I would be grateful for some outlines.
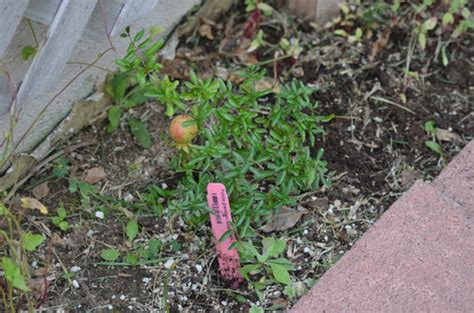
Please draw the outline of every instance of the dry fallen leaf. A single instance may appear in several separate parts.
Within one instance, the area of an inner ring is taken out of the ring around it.
[[[59,246],[64,247],[66,244],[65,240],[56,233],[52,233],[51,238],[51,242],[53,246]]]
[[[85,175],[83,179],[86,182],[90,184],[93,184],[98,182],[105,178],[107,175],[105,171],[102,167],[96,167],[85,171]]]
[[[329,205],[328,198],[324,197],[325,198],[313,198],[309,200],[302,203],[305,207],[310,207],[308,208],[314,209],[325,210],[329,208]]]
[[[50,190],[48,184],[48,182],[44,182],[39,185],[35,187],[32,191],[32,193],[35,198],[40,200],[48,195]]]
[[[384,50],[388,43],[391,32],[391,28],[386,28],[388,29],[385,29],[374,43],[372,46],[372,49],[371,54],[369,58],[372,62],[376,56],[382,51]]]
[[[457,134],[453,132],[444,129],[438,128],[436,128],[436,132],[435,135],[438,140],[448,142],[453,142],[457,143],[462,142],[461,137]]]
[[[299,206],[297,210],[289,208],[283,208],[277,213],[272,216],[269,223],[259,229],[264,232],[283,231],[288,229],[294,226],[301,218],[305,214],[309,211]]]
[[[213,40],[214,38],[212,31],[212,29],[210,25],[206,24],[203,24],[199,27],[198,32],[201,37],[204,37],[210,40]]]
[[[277,94],[280,92],[280,88],[279,83],[277,80],[273,80],[272,78],[268,77],[263,77],[262,79],[255,82],[255,89],[258,93],[258,91],[270,90],[274,93]]]
[[[45,215],[48,214],[48,209],[38,200],[34,198],[28,197],[25,197],[21,198],[21,205],[23,208],[30,209],[36,209],[40,211],[40,213]]]

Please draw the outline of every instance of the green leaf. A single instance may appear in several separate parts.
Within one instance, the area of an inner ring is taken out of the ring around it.
[[[119,256],[119,252],[115,249],[105,249],[107,250],[103,250],[101,254],[101,258],[107,261],[115,261]]]
[[[269,257],[276,257],[283,253],[286,247],[286,243],[284,240],[280,240],[280,239],[276,240],[273,238],[265,238],[262,240],[263,248],[263,254]]]
[[[443,25],[447,25],[453,23],[454,21],[454,17],[452,13],[448,12],[444,14],[442,19],[442,23]]]
[[[43,236],[39,234],[34,234],[30,232],[29,232],[22,234],[22,240],[23,248],[28,251],[35,251],[39,245],[41,245],[44,240]]]
[[[130,128],[132,133],[141,145],[147,149],[151,147],[152,143],[151,136],[148,129],[144,123],[139,120],[131,118],[128,121]]]
[[[291,299],[295,298],[296,296],[296,290],[293,285],[288,285],[286,286],[285,287],[283,293],[289,297]]]
[[[426,132],[433,134],[437,133],[436,132],[436,128],[435,123],[433,120],[428,120],[430,121],[425,122],[424,127]]]
[[[268,16],[272,14],[273,10],[273,8],[269,5],[263,2],[259,2],[261,3],[258,3],[257,8],[262,11],[263,11],[264,14]]]
[[[249,264],[244,266],[240,269],[241,276],[242,275],[245,279],[250,280],[249,273],[261,272],[262,266],[261,264]]]
[[[129,73],[127,72],[122,72],[124,73],[119,73],[114,75],[112,79],[111,84],[112,95],[115,99],[118,103],[119,102],[124,98],[126,91],[128,87],[128,83]]]
[[[420,32],[418,36],[418,41],[422,50],[424,50],[426,47],[426,33],[422,32]]]
[[[348,33],[344,30],[342,29],[338,29],[334,31],[334,34],[340,36],[344,37],[348,37]]]
[[[138,259],[136,255],[131,253],[128,253],[124,259],[125,262],[130,264],[132,265],[136,265],[138,263]]]
[[[140,40],[143,36],[145,32],[145,30],[143,29],[139,31],[134,37],[133,41],[136,42]]]
[[[119,125],[122,112],[121,108],[117,106],[113,106],[109,108],[108,113],[109,124],[107,129],[109,133],[117,129]]]
[[[335,114],[330,114],[325,116],[324,115],[321,119],[321,122],[328,122],[335,118]]]
[[[442,59],[442,63],[444,67],[448,66],[449,62],[449,61],[446,50],[446,46],[443,46],[441,50]]]
[[[260,254],[259,253],[251,242],[240,242],[237,248],[240,255],[244,258],[252,258],[260,256]]]
[[[221,243],[219,242],[223,242],[227,239],[232,235],[232,230],[228,229],[230,230],[228,230],[219,238],[218,242]]]
[[[427,31],[432,30],[436,27],[437,23],[437,18],[435,15],[424,22],[422,28]]]
[[[268,264],[273,263],[271,264],[276,264],[280,265],[284,267],[288,270],[294,270],[294,266],[292,262],[284,258],[275,258],[267,261]]]
[[[287,285],[290,285],[291,283],[291,278],[287,269],[283,266],[276,264],[271,263],[270,266],[274,277],[277,282]]]
[[[436,142],[435,141],[427,140],[429,141],[425,141],[425,145],[431,150],[436,153],[440,155],[444,154],[443,153],[441,146]]]
[[[26,284],[20,268],[11,258],[7,257],[2,257],[2,267],[4,274],[5,279],[11,283],[13,287],[23,291],[28,291],[30,290]]]
[[[22,49],[21,54],[22,59],[26,61],[27,60],[31,57],[33,57],[35,56],[37,52],[37,48],[35,47],[30,46],[26,46]]]
[[[63,231],[67,231],[69,229],[69,225],[68,222],[64,221],[60,221],[62,222],[59,222],[58,227]]]
[[[6,214],[7,212],[7,210],[3,203],[0,203],[0,216],[2,216]]]
[[[138,229],[138,224],[136,219],[133,219],[129,221],[126,226],[126,234],[129,241],[133,241],[136,237],[138,233],[139,227]]]
[[[64,219],[65,218],[67,214],[65,208],[63,207],[58,207],[57,210],[57,216],[61,218],[62,219]]]
[[[249,311],[249,313],[264,313],[264,309],[263,308],[258,306],[252,305],[252,306]]]

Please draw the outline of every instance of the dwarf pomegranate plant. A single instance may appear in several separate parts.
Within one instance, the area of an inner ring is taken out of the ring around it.
[[[280,92],[275,94],[270,90],[262,90],[256,87],[266,73],[255,68],[251,68],[243,73],[244,81],[237,87],[230,82],[208,79],[203,81],[191,73],[191,81],[185,84],[180,91],[185,99],[193,100],[188,109],[196,120],[198,136],[194,144],[189,144],[189,155],[177,154],[172,163],[176,171],[184,174],[173,199],[169,199],[168,206],[172,212],[182,215],[189,223],[198,224],[208,219],[208,210],[205,198],[205,186],[211,182],[222,182],[227,188],[233,209],[234,225],[240,236],[253,234],[252,228],[262,223],[269,214],[284,206],[291,206],[297,203],[295,197],[306,191],[318,189],[321,185],[330,185],[327,178],[326,161],[322,160],[323,150],[315,148],[316,136],[323,133],[320,123],[331,119],[331,116],[320,116],[315,111],[317,104],[309,99],[314,90],[297,81],[282,85]]]

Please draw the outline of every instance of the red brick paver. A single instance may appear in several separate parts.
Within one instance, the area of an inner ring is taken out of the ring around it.
[[[452,161],[436,180],[431,183],[418,182],[395,203],[364,235],[349,252],[322,277],[313,289],[294,306],[293,312],[474,312],[474,140]]]

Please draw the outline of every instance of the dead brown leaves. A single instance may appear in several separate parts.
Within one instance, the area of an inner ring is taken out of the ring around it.
[[[283,231],[288,229],[294,226],[301,218],[305,214],[310,212],[302,207],[298,207],[298,209],[283,208],[277,213],[272,216],[269,223],[260,228],[261,231],[266,232]]]
[[[39,185],[35,187],[32,191],[33,196],[37,199],[40,200],[48,195],[50,191],[50,189],[48,185],[48,182],[44,182]]]
[[[90,169],[86,170],[84,175],[83,180],[84,181],[90,184],[94,184],[102,180],[107,177],[107,175],[103,167],[95,167]]]
[[[387,28],[382,32],[379,35],[377,40],[373,43],[371,53],[368,60],[372,61],[374,60],[376,56],[382,52],[388,44],[391,32],[391,28]]]

